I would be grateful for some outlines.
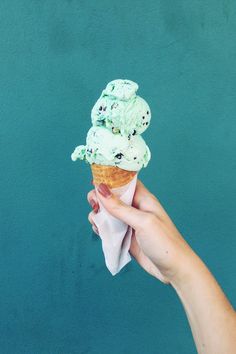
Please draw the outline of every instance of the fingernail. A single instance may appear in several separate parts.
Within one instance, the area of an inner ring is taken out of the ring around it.
[[[92,199],[91,198],[90,203],[91,206],[94,210],[96,207],[96,202]]]
[[[98,192],[106,198],[110,197],[112,194],[110,190],[106,184],[102,183],[100,184],[99,184],[98,188]]]
[[[92,200],[89,201],[90,204],[95,213],[97,213],[99,209],[99,204],[92,199]]]

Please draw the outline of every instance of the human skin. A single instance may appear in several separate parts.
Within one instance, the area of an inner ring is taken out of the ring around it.
[[[98,185],[98,194],[93,190],[88,193],[88,200],[93,209],[89,214],[88,218],[95,233],[99,234],[98,230],[93,221],[94,214],[98,212],[100,202],[110,214],[131,226],[133,230],[130,249],[131,254],[141,266],[150,274],[164,283],[169,284],[174,288],[182,303],[188,319],[196,346],[199,354],[236,354],[236,313],[214,277],[204,263],[183,238],[156,197],[146,189],[142,182],[138,180],[132,206],[128,206],[122,202],[103,184]]]

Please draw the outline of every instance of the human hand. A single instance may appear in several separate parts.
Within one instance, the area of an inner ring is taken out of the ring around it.
[[[98,229],[93,220],[93,215],[99,211],[99,203],[102,203],[109,213],[132,227],[133,230],[130,249],[130,253],[143,268],[147,272],[165,283],[170,283],[178,276],[182,269],[186,256],[193,252],[178,231],[160,203],[155,196],[146,189],[142,182],[138,180],[133,200],[132,206],[128,206],[121,201],[110,191],[106,185],[102,184],[98,185],[98,193],[94,190],[89,192],[87,198],[93,209],[89,214],[88,218],[92,226],[94,232],[99,235]]]
[[[128,206],[113,195],[106,185],[102,184],[98,185],[98,194],[93,190],[88,193],[88,200],[94,209],[89,214],[89,219],[95,233],[99,233],[93,221],[94,213],[98,212],[100,202],[110,214],[132,227],[133,231],[130,249],[130,253],[147,272],[163,282],[171,284],[176,291],[184,306],[198,352],[207,354],[218,353],[235,353],[236,341],[236,313],[214,278],[204,263],[190,247],[180,234],[156,197],[148,191],[142,183],[138,180],[132,206]]]

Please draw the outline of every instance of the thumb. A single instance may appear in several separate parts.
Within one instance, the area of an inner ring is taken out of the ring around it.
[[[97,188],[98,194],[98,198],[99,200],[107,211],[113,216],[119,219],[125,223],[131,226],[135,230],[140,227],[145,213],[133,207],[126,204],[113,194],[106,184],[100,183]]]

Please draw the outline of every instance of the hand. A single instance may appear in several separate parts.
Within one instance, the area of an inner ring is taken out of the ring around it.
[[[88,200],[94,209],[89,215],[89,220],[93,226],[94,232],[99,233],[93,221],[94,213],[98,212],[100,202],[110,214],[131,226],[133,230],[130,253],[147,272],[165,283],[170,283],[176,291],[184,306],[198,352],[207,354],[218,353],[235,353],[236,343],[236,313],[207,267],[197,255],[184,240],[155,196],[148,191],[140,181],[138,180],[132,206],[128,206],[113,195],[106,185],[102,184],[98,185],[98,194],[93,190],[88,193]]]
[[[131,242],[130,253],[136,260],[147,272],[165,283],[170,283],[174,278],[178,276],[182,269],[185,257],[191,253],[191,249],[182,237],[161,205],[155,196],[148,191],[142,183],[138,179],[133,201],[132,206],[128,206],[121,201],[115,196],[111,192],[106,185],[102,184],[98,186],[98,193],[94,190],[89,192],[87,198],[93,209],[89,214],[88,218],[95,233],[100,234],[93,220],[93,215],[99,211],[99,203],[102,203],[109,213],[132,227],[133,230]]]

